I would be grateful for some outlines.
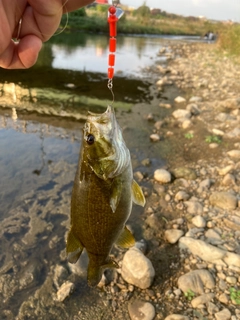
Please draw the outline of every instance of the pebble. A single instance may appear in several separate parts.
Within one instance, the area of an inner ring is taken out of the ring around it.
[[[191,118],[191,112],[187,110],[183,109],[179,109],[175,110],[172,114],[174,118],[181,122],[182,122]]]
[[[154,319],[155,315],[155,309],[153,305],[151,303],[139,300],[136,300],[131,303],[128,304],[128,310],[131,320],[150,320]]]
[[[237,197],[231,193],[226,191],[215,191],[210,195],[209,200],[211,205],[219,207],[225,209],[235,209],[237,206]]]
[[[240,159],[240,150],[232,150],[226,153],[232,158],[237,160]]]
[[[180,96],[179,96],[174,99],[175,103],[185,103],[186,101],[186,99]]]
[[[150,137],[151,141],[155,142],[160,141],[161,138],[160,137],[158,134],[151,134]]]
[[[168,316],[163,320],[189,320],[191,319],[187,316],[182,315],[178,314],[173,314]]]
[[[197,201],[186,201],[185,203],[187,206],[187,212],[191,214],[195,214],[199,215],[203,213],[203,206]]]
[[[172,244],[175,244],[179,239],[179,238],[183,236],[184,232],[182,230],[174,229],[170,229],[165,231],[165,237],[168,242]]]
[[[213,293],[205,293],[207,294],[203,294],[193,299],[191,302],[193,308],[197,308],[200,305],[206,304],[212,300],[215,296],[215,294]]]
[[[127,283],[132,284],[142,289],[146,289],[150,287],[153,281],[155,275],[155,271],[150,260],[137,248],[133,247],[126,252],[123,259],[122,264],[121,274],[123,278]]]
[[[209,289],[213,289],[215,285],[215,282],[213,277],[209,271],[208,270],[200,269],[202,270],[197,270],[191,271],[181,276],[178,280],[178,286],[184,293],[189,291],[187,290],[191,290],[194,292],[199,294],[203,294],[204,292],[205,287]]]
[[[231,317],[231,312],[226,308],[222,310],[216,313],[215,312],[215,316],[216,320],[229,320]]]
[[[218,297],[218,300],[224,304],[228,304],[229,300],[229,298],[227,294],[223,293]],[[222,288],[221,290],[223,290]]]
[[[198,215],[194,217],[193,216],[192,222],[196,227],[200,228],[204,228],[206,225],[206,221],[202,216]]]
[[[189,199],[190,198],[189,194],[188,194],[184,191],[178,191],[176,195],[175,196],[175,200],[177,201],[181,201],[181,200],[185,201]]]
[[[197,176],[194,170],[190,168],[182,167],[178,167],[173,170],[173,175],[174,173],[175,178],[180,179],[178,178],[183,178],[187,180],[194,180],[198,177]]]
[[[169,183],[171,180],[171,176],[170,172],[166,171],[168,170],[162,169],[157,169],[156,171],[155,169],[154,175],[154,179],[159,182],[162,183]]]

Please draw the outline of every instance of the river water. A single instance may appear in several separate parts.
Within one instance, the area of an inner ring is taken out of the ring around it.
[[[1,300],[0,319],[9,319],[18,315],[20,319],[37,319],[34,315],[34,297],[44,288],[49,274],[53,274],[57,264],[66,266],[66,260],[63,253],[65,244],[64,238],[69,222],[69,211],[72,183],[76,168],[81,140],[81,131],[87,111],[102,112],[113,98],[107,87],[107,77],[108,37],[104,35],[90,35],[79,33],[57,35],[44,45],[36,65],[28,70],[0,70],[0,219],[1,223],[0,234],[0,294]],[[149,135],[152,131],[152,126],[144,117],[150,112],[156,111],[160,120],[161,114],[156,99],[168,100],[177,94],[177,88],[172,88],[162,94],[153,93],[152,84],[155,80],[148,74],[148,68],[158,60],[164,65],[165,60],[157,55],[162,46],[166,46],[169,41],[174,40],[168,37],[152,37],[118,36],[114,84],[115,104],[118,120],[123,129],[124,136],[132,155],[134,171],[141,171],[148,175],[152,173],[153,169],[163,164],[164,151],[156,144],[149,143]],[[83,308],[90,304],[89,298],[98,299],[84,287],[84,291],[78,289],[66,310],[61,314],[53,313],[51,318],[43,316],[53,306],[46,303],[46,309],[39,311],[39,319],[63,319],[77,311],[76,302],[81,295]],[[130,222],[141,216],[141,209],[134,207]],[[145,167],[141,161],[151,158],[152,168]],[[140,218],[135,228],[142,229]],[[175,40],[185,40],[176,37]]]

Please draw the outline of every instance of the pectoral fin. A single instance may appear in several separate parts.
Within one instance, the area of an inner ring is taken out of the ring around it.
[[[116,242],[117,245],[123,248],[127,248],[131,247],[135,244],[135,240],[134,237],[127,227],[125,226],[122,232]]]
[[[66,247],[67,257],[68,261],[71,263],[76,263],[80,256],[84,248],[80,242],[74,235],[71,229],[68,234]]]
[[[114,179],[114,180],[111,187],[111,191],[110,206],[113,212],[113,214],[116,210],[120,200],[122,192],[122,182],[120,180]]]
[[[139,205],[144,206],[146,201],[145,202],[145,198],[141,188],[134,179],[132,182],[132,198],[133,202]]]

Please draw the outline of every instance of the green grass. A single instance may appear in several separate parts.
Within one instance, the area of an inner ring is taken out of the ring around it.
[[[220,32],[218,43],[220,49],[232,55],[239,56],[240,54],[240,26],[239,24],[237,25],[233,25],[226,28]]]
[[[187,300],[191,301],[195,296],[195,293],[190,289],[189,289],[184,293],[184,297],[185,296]]]
[[[218,23],[217,25],[198,19],[192,19],[180,16],[168,14],[159,14],[154,16],[150,14],[143,15],[143,16],[136,15],[135,11],[125,13],[118,23],[118,33],[131,34],[158,34],[181,35],[196,35],[203,36],[208,29],[214,30],[218,28]],[[99,32],[108,33],[107,12],[108,6],[97,6],[96,8],[80,9],[68,14],[68,20],[66,28],[68,30],[78,30],[90,32]],[[64,14],[61,24],[62,29],[66,24],[67,18]]]
[[[230,297],[232,301],[233,301],[238,305],[240,305],[240,290],[238,290],[233,287],[232,287],[229,289],[230,293]]]
[[[194,135],[193,133],[189,132],[187,133],[183,136],[187,139],[193,139]]]
[[[216,143],[220,144],[222,141],[218,136],[214,135],[208,135],[210,136],[206,136],[205,141],[205,142],[210,143]]]

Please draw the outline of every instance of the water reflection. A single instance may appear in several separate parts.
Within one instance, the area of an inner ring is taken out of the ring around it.
[[[45,56],[44,51],[51,49],[53,58],[51,66],[57,69],[61,69],[96,72],[106,74],[108,65],[108,44],[109,38],[105,35],[88,35],[76,33],[67,35],[66,34],[60,35],[56,37],[44,46],[41,55]],[[116,64],[116,72],[125,75],[130,75],[141,76],[141,68],[152,63],[151,57],[155,56],[163,44],[164,40],[159,37],[142,37],[128,36],[128,37],[119,35],[117,39]],[[43,60],[40,55],[40,60],[43,61]]]

